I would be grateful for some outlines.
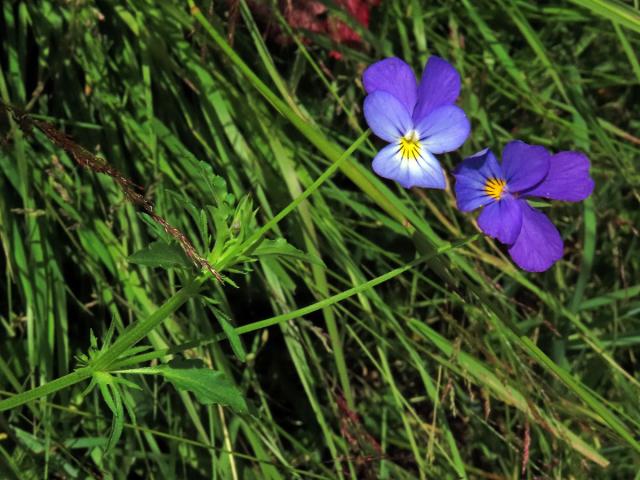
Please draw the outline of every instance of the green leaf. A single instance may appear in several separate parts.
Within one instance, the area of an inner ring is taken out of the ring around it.
[[[242,362],[246,362],[246,353],[241,340],[234,327],[227,316],[220,310],[216,308],[213,308],[214,313],[229,342],[232,349],[237,358]]]
[[[166,243],[162,241],[155,241],[143,249],[136,252],[128,257],[129,262],[141,265],[153,267],[172,268],[176,267],[185,268],[189,268],[193,265],[181,248],[176,245]]]
[[[97,384],[105,402],[113,414],[111,430],[107,444],[105,448],[105,452],[111,451],[116,445],[122,434],[124,426],[124,413],[121,394],[116,381],[110,374],[103,372],[95,372],[93,377]]]
[[[258,257],[263,256],[281,256],[290,257],[324,266],[323,262],[318,258],[307,254],[291,245],[283,238],[279,238],[274,240],[268,239],[262,241],[258,247],[254,250],[253,254]]]
[[[551,207],[551,203],[546,201],[534,200],[527,200],[527,204],[528,202],[532,207],[541,208],[547,208]]]
[[[196,397],[198,401],[204,404],[217,404],[226,405],[238,412],[247,412],[247,406],[241,392],[222,372],[206,368],[202,362],[197,360],[175,360],[170,363],[153,368],[154,373],[162,375],[179,390],[192,392]]]
[[[226,203],[233,204],[234,202],[233,196],[229,196],[225,179],[215,174],[212,167],[205,162],[199,162],[201,176],[200,179],[204,182],[215,202],[218,204]]]

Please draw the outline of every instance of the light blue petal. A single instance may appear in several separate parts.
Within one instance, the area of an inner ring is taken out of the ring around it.
[[[375,135],[389,142],[394,142],[413,129],[413,125],[410,114],[400,101],[391,94],[384,91],[379,90],[370,94],[365,98],[364,105],[364,112],[365,118],[369,126]]]
[[[418,159],[414,159],[402,158],[398,144],[390,144],[381,150],[376,156],[373,161],[372,167],[375,172],[382,177],[396,181],[405,188],[417,187],[439,189],[444,189],[446,186],[446,181],[444,173],[437,159],[430,153],[423,148]]]
[[[392,143],[381,149],[375,157],[372,163],[372,167],[375,173],[382,177],[389,179],[395,179],[399,173],[402,161],[400,153],[400,149],[398,143]]]
[[[463,110],[454,105],[447,105],[435,109],[425,117],[419,121],[416,127],[420,137],[422,145],[431,152],[436,154],[449,152],[457,149],[463,144],[469,135],[470,131],[470,123]]]

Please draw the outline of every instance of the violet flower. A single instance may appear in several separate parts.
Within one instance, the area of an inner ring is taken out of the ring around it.
[[[364,114],[367,122],[374,134],[390,143],[379,151],[373,161],[373,170],[382,177],[394,180],[407,189],[413,186],[442,189],[447,186],[443,169],[434,155],[452,151],[461,146],[469,135],[470,124],[463,110],[453,104],[460,93],[460,77],[454,67],[440,57],[431,56],[427,63],[419,86],[410,67],[403,61],[395,57],[382,60],[368,67],[363,74],[363,82],[368,95],[364,102]]]
[[[532,272],[540,272],[548,269],[563,256],[563,241],[558,231],[546,215],[530,206],[526,199],[532,197],[539,197],[556,200],[576,202],[586,199],[595,187],[589,173],[590,162],[581,152],[567,151],[552,155],[542,146],[529,145],[521,141],[511,141],[504,147],[502,166],[498,163],[493,153],[486,149],[464,160],[455,171],[456,183],[455,188],[458,208],[465,212],[485,207],[478,218],[478,225],[484,233],[508,245],[511,257],[520,268]]]

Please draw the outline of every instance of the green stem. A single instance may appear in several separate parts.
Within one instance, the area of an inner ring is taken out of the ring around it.
[[[116,341],[96,359],[90,365],[94,371],[105,370],[110,366],[124,353],[131,347],[144,338],[155,328],[170,315],[186,302],[198,293],[206,278],[207,277],[201,276],[192,280],[185,286],[170,298],[146,319],[132,325],[120,335]]]
[[[439,248],[436,252],[423,256],[404,266],[395,269],[383,275],[315,303],[288,313],[276,316],[233,329],[237,335],[241,335],[262,329],[294,319],[299,318],[337,303],[365,291],[389,280],[424,262],[427,262],[437,256],[447,253],[476,240],[478,236],[477,234],[453,244],[448,244]],[[127,358],[112,365],[114,369],[120,369],[160,358],[221,341],[227,338],[225,334],[221,333],[212,337],[198,340],[193,340],[177,346],[150,352]]]
[[[1,401],[0,402],[0,412],[6,411],[24,404],[42,397],[47,396],[53,393],[90,378],[93,372],[90,368],[84,367],[62,377],[56,379],[38,387],[18,394]]]
[[[152,330],[193,296],[197,294],[206,277],[201,276],[192,280],[184,287],[171,297],[151,315],[138,323],[134,324],[128,329],[106,350],[87,367],[81,368],[69,374],[27,391],[18,394],[4,400],[0,401],[0,412],[14,408],[48,395],[90,378],[97,371],[106,370],[124,353],[132,346],[142,339]]]
[[[265,234],[277,224],[307,198],[313,193],[338,169],[342,166],[343,162],[351,157],[351,156],[369,136],[371,131],[367,130],[332,164],[303,192],[298,196],[292,202],[247,239],[242,247],[243,255],[248,255],[253,251]]]
[[[261,242],[265,234],[319,188],[349,158],[370,135],[370,130],[367,130],[321,175],[301,194],[296,197],[292,202],[252,235],[241,247],[242,255],[250,255]],[[323,310],[337,369],[340,384],[349,408],[355,409],[353,393],[349,382],[348,371],[343,350],[340,334],[333,312],[328,308]],[[320,295],[325,296],[329,293],[326,287],[326,278],[322,267],[313,265],[313,273]],[[319,255],[315,245],[310,245],[310,252]]]
[[[197,294],[208,277],[200,276],[191,281],[168,300],[146,319],[132,325],[122,333],[114,343],[97,357],[88,367],[79,369],[72,373],[31,390],[17,394],[10,398],[0,401],[0,412],[16,407],[53,393],[89,378],[97,371],[104,371],[116,365],[119,358],[130,348],[144,338],[155,328],[187,301]],[[298,197],[246,241],[241,248],[243,254],[249,254],[264,235],[268,231],[307,198],[339,168],[363,142],[370,135],[368,130],[362,135],[311,185]],[[128,364],[125,360],[122,364]]]
[[[350,297],[372,288],[393,278],[407,271],[444,253],[451,251],[476,239],[479,235],[475,235],[454,244],[448,244],[439,248],[434,253],[423,256],[404,266],[390,271],[383,275],[349,289],[308,306],[280,315],[239,327],[235,329],[235,333],[240,335],[269,327],[293,319],[301,317],[339,302]]]

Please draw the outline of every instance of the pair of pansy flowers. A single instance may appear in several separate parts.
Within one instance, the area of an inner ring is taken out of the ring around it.
[[[563,241],[558,231],[546,215],[531,206],[526,199],[534,197],[573,202],[585,200],[591,193],[595,185],[589,174],[589,160],[582,152],[568,151],[552,154],[545,148],[515,140],[505,146],[501,165],[488,148],[465,159],[454,171],[457,206],[463,213],[484,207],[477,220],[481,231],[506,245],[513,260],[522,269],[533,272],[545,271],[563,256]],[[470,123],[464,111],[455,104],[460,92],[460,76],[453,66],[439,57],[431,56],[426,64],[422,79],[418,84],[411,68],[399,58],[388,58],[370,65],[363,74],[363,82],[367,95],[364,102],[364,116],[374,134],[389,143],[374,158],[372,168],[379,176],[396,181],[405,188],[416,187],[446,189],[445,173],[434,155],[454,151],[465,142],[470,132]]]

